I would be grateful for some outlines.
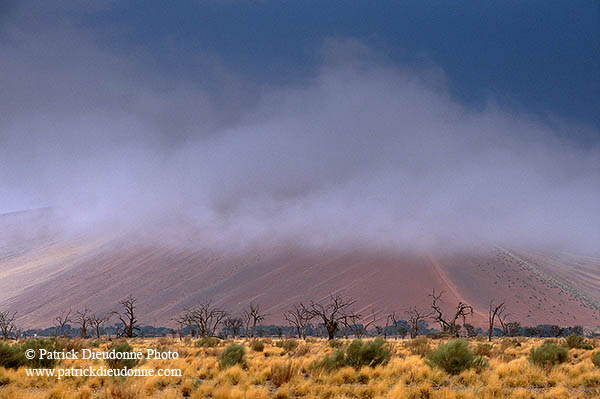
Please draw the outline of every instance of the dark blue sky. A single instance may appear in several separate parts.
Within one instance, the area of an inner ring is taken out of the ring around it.
[[[167,73],[199,75],[191,54],[209,54],[217,56],[228,68],[258,82],[283,83],[311,75],[320,64],[319,49],[326,37],[356,38],[366,43],[391,62],[414,66],[421,63],[434,64],[444,71],[452,94],[463,103],[480,108],[488,97],[504,106],[531,113],[542,118],[553,114],[596,130],[582,134],[597,140],[600,127],[600,2],[596,1],[386,1],[222,1],[191,1],[169,2],[146,0],[116,3],[106,9],[73,13],[76,22],[101,32],[101,44],[119,51],[148,51],[154,59],[156,68]]]

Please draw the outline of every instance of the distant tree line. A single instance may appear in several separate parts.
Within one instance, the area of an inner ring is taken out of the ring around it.
[[[490,301],[488,312],[488,327],[485,331],[467,322],[474,312],[472,305],[459,301],[451,311],[447,311],[448,307],[442,307],[443,291],[437,294],[435,290],[429,295],[430,303],[428,310],[412,306],[405,311],[384,314],[373,308],[360,312],[356,310],[356,301],[339,293],[335,293],[316,301],[294,303],[283,315],[288,325],[263,325],[267,315],[258,303],[251,302],[237,314],[233,314],[207,301],[186,308],[172,320],[178,327],[172,328],[139,325],[137,301],[132,295],[118,302],[118,310],[104,314],[97,314],[86,308],[78,311],[66,310],[56,316],[54,326],[44,329],[19,330],[15,323],[17,312],[0,311],[0,334],[4,340],[35,335],[43,336],[97,338],[106,335],[120,337],[155,336],[227,337],[295,336],[302,339],[311,336],[329,338],[379,336],[385,338],[414,338],[420,335],[468,337],[485,334],[491,342],[493,336],[514,337],[518,336],[535,337],[563,337],[571,334],[582,335],[593,335],[592,331],[586,331],[580,326],[563,327],[555,325],[522,326],[519,322],[512,320],[504,302]],[[430,328],[428,321],[435,323],[440,328]],[[114,325],[108,325],[110,320],[114,320]]]

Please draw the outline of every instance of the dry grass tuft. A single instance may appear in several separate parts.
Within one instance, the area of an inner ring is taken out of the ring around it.
[[[0,399],[127,399],[131,398],[150,399],[206,399],[270,399],[274,398],[387,399],[427,398],[434,399],[499,399],[536,398],[549,399],[562,398],[587,399],[600,396],[600,350],[569,349],[568,361],[541,368],[530,362],[530,352],[549,342],[538,338],[497,338],[490,344],[476,340],[468,340],[475,360],[479,357],[489,363],[489,367],[480,369],[470,368],[453,374],[427,364],[427,355],[449,341],[420,338],[412,340],[388,340],[385,344],[391,354],[391,360],[377,364],[362,360],[379,344],[363,345],[376,340],[364,339],[361,345],[350,340],[337,340],[332,344],[325,340],[312,338],[307,341],[267,339],[219,341],[216,347],[197,345],[197,339],[137,339],[128,341],[135,351],[150,347],[177,351],[181,358],[174,360],[147,360],[136,368],[181,368],[183,377],[69,378],[59,381],[49,377],[28,377],[23,369],[0,369]],[[57,367],[75,367],[100,366],[105,363],[79,360],[60,362]],[[334,360],[336,352],[340,354],[341,362],[331,369],[313,367],[327,357]],[[230,354],[241,361],[222,366],[224,354],[232,344],[236,345]],[[93,347],[92,342],[75,340],[68,344]],[[254,341],[263,344],[263,352],[252,351]],[[114,342],[103,341],[98,350],[105,349]],[[566,341],[557,341],[559,347],[565,350]],[[598,345],[598,341],[588,340],[585,344]]]

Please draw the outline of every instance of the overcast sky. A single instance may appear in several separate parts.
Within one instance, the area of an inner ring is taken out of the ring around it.
[[[0,213],[49,205],[62,210],[73,227],[110,222],[137,229],[153,221],[183,219],[223,238],[244,242],[267,237],[293,238],[314,244],[369,243],[411,248],[451,242],[461,246],[478,244],[564,246],[583,251],[596,251],[600,236],[600,7],[597,1],[545,2],[393,2],[260,1],[106,2],[72,0],[53,8],[43,1],[1,2],[0,20]]]

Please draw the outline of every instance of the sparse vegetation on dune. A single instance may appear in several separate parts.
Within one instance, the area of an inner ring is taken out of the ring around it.
[[[212,341],[210,345],[198,345],[195,339],[136,338],[121,342],[82,340],[60,340],[63,347],[91,348],[102,351],[121,345],[123,350],[143,351],[147,348],[178,352],[178,359],[144,359],[134,366],[136,370],[165,368],[182,370],[182,375],[174,377],[72,377],[59,380],[53,377],[27,377],[24,367],[0,367],[0,399],[33,398],[91,399],[130,398],[329,398],[333,399],[352,398],[445,398],[516,398],[591,398],[600,396],[600,351],[577,348],[568,349],[566,340],[546,340],[538,338],[501,338],[487,344],[474,340],[419,339],[373,339],[328,341],[324,339],[290,340],[260,338]],[[53,368],[101,366],[107,363],[81,360],[60,360]],[[1,354],[20,352],[21,344],[3,344]],[[598,348],[598,341],[588,340],[585,344]],[[261,343],[262,351],[252,350]]]

